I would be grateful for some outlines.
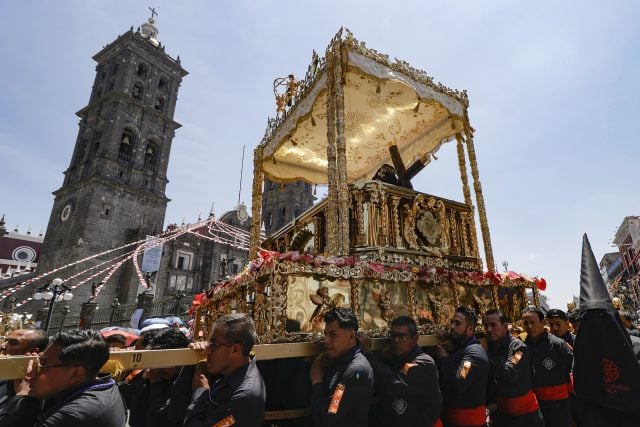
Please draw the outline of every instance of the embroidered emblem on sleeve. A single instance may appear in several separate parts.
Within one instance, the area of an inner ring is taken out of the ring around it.
[[[555,363],[551,358],[547,357],[542,362],[542,366],[548,370],[551,370],[555,365]]]
[[[331,414],[337,414],[340,404],[342,398],[344,394],[346,387],[339,383],[336,387],[332,396],[328,411]]]
[[[408,405],[406,401],[403,399],[395,399],[392,404],[392,407],[395,412],[400,415],[404,414],[406,410]]]
[[[521,359],[523,354],[522,351],[516,351],[512,357],[511,359],[511,363],[514,365],[517,365]]]
[[[418,365],[415,363],[405,363],[402,368],[401,372],[405,375],[408,375],[409,370]]]
[[[235,423],[235,419],[233,415],[229,415],[217,423],[212,425],[212,427],[229,427],[234,425]]]
[[[465,379],[466,379],[471,369],[472,365],[470,361],[464,361],[463,364],[462,368],[460,370],[460,378]]]

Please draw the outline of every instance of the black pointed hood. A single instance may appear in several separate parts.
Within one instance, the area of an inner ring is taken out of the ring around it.
[[[597,265],[588,240],[585,233],[583,239],[582,258],[581,262],[580,325],[574,344],[574,355],[573,376],[576,395],[583,404],[597,412],[607,413],[607,416],[626,417],[640,412],[640,366],[632,345],[632,341],[621,323],[617,310],[613,306]]]
[[[586,232],[583,236],[581,265],[580,288],[580,311],[582,314],[586,311],[592,309],[598,309],[605,310],[613,314],[617,311],[613,306],[605,284],[603,280],[593,253]]]

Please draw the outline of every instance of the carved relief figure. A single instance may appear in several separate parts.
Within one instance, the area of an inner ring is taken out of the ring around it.
[[[407,244],[410,249],[419,249],[417,238],[418,238],[415,232],[416,222],[413,212],[412,208],[406,205],[402,208],[405,210],[404,219],[403,232],[405,240]]]
[[[429,298],[431,305],[433,315],[434,325],[441,325],[443,310],[443,306],[442,302],[439,297],[434,294],[429,294],[428,298]]]
[[[330,301],[329,294],[329,287],[319,287],[315,294],[309,295],[309,297],[313,303],[317,306],[314,311],[310,319],[310,323],[314,324],[318,321],[322,322],[323,317],[325,313],[329,310]]]
[[[314,311],[310,319],[310,323],[314,329],[319,329],[324,321],[323,318],[326,312],[332,309],[343,306],[346,300],[345,296],[341,293],[336,293],[331,297],[329,297],[329,287],[320,287],[316,292],[316,294],[309,295],[312,302],[317,306]]]
[[[522,301],[520,297],[518,296],[517,292],[514,292],[512,296],[512,303],[513,317],[514,321],[515,321],[521,318],[522,314],[521,315],[522,309]]]
[[[396,315],[392,307],[392,291],[390,290],[383,291],[379,293],[376,292],[372,294],[375,301],[377,301],[380,309],[380,315],[383,320],[388,323],[394,319]]]

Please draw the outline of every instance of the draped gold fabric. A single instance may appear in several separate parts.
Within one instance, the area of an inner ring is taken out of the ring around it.
[[[421,158],[427,163],[441,145],[463,130],[464,105],[460,100],[376,61],[345,46],[347,63],[343,71],[344,113],[344,134],[346,142],[347,182],[352,182],[362,179],[370,179],[381,165],[391,163],[388,146],[395,142],[406,166]],[[309,92],[296,102],[285,121],[264,145],[263,169],[266,175],[273,180],[283,182],[302,180],[317,184],[328,184],[327,133],[327,72],[325,68]]]

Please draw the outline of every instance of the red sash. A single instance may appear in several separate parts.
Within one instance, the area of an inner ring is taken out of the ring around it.
[[[440,419],[441,418],[438,418],[435,423],[434,423],[432,427],[443,427],[443,425]]]
[[[572,395],[576,393],[575,392],[572,382],[568,382],[565,384],[568,394]]]
[[[473,408],[442,408],[442,418],[449,424],[462,427],[465,426],[473,427],[478,426],[484,426],[486,423],[486,407],[483,405]]]
[[[566,399],[569,397],[567,388],[567,384],[562,384],[558,385],[539,387],[534,387],[533,390],[538,400],[549,401],[553,401]]]
[[[537,400],[534,393],[530,390],[529,392],[522,396],[511,398],[501,398],[497,399],[498,410],[503,413],[512,416],[517,416],[527,414],[535,411],[539,408]]]

